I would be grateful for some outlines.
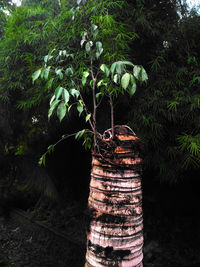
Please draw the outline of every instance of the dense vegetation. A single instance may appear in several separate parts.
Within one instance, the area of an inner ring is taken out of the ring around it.
[[[53,50],[58,51],[79,51],[73,63],[78,66],[77,75],[88,65],[87,53],[80,48],[81,32],[89,29],[91,23],[98,24],[101,33],[100,38],[107,52],[104,57],[104,63],[111,63],[115,61],[127,59],[134,63],[143,65],[147,71],[149,79],[147,84],[139,85],[133,99],[126,96],[115,102],[116,123],[129,124],[143,140],[145,152],[145,170],[151,170],[154,176],[171,183],[184,178],[187,170],[191,173],[199,170],[200,136],[200,105],[199,46],[200,32],[199,27],[200,17],[194,10],[189,12],[186,7],[178,1],[155,1],[151,0],[117,1],[77,1],[64,0],[60,1],[50,0],[24,0],[20,7],[13,6],[10,1],[1,1],[0,12],[0,147],[1,183],[0,190],[5,193],[0,195],[7,197],[8,191],[15,185],[14,194],[19,193],[30,194],[30,190],[34,192],[35,202],[42,194],[55,197],[66,181],[51,174],[51,179],[46,169],[38,166],[38,161],[40,157],[51,143],[55,143],[63,134],[75,132],[83,128],[84,118],[80,120],[74,112],[60,124],[56,117],[48,121],[49,100],[53,94],[56,87],[61,84],[66,86],[68,82],[67,76],[60,81],[59,74],[54,80],[51,72],[48,80],[38,80],[32,84],[32,74],[43,65],[45,56]],[[98,114],[98,128],[100,132],[110,126],[106,100]],[[55,152],[58,158],[57,163],[63,164],[62,158],[66,156]],[[64,142],[65,150],[73,149],[69,142]],[[83,92],[90,101],[90,95],[87,90]],[[76,146],[76,154],[82,148]],[[66,64],[63,57],[61,64]],[[49,160],[53,161],[53,154]]]

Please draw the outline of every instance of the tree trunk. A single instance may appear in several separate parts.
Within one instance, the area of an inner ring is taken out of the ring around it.
[[[102,142],[93,154],[92,161],[92,167],[90,187],[90,193],[88,203],[90,218],[89,226],[87,234],[87,245],[86,262],[85,267],[101,267],[105,266],[126,267],[143,267],[142,263],[143,255],[142,251],[143,243],[143,235],[142,231],[143,227],[142,206],[141,175],[141,159],[139,155],[140,145],[139,139],[128,126],[115,126],[114,131],[116,136],[112,137],[112,129],[105,131]]]

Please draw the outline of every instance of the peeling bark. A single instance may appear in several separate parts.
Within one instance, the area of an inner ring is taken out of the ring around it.
[[[141,159],[139,155],[139,139],[128,126],[116,126],[114,130],[115,136],[112,136],[112,129],[108,130],[104,133],[102,142],[99,146],[98,152],[93,152],[90,188],[90,193],[88,201],[88,205],[90,216],[90,223],[87,234],[87,244],[86,263],[85,267],[101,267],[105,266],[124,267],[143,267],[142,263],[143,255],[142,251],[143,245],[143,235],[142,231],[143,227],[142,206],[141,173]]]

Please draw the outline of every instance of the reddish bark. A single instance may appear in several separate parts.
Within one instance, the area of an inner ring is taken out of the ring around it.
[[[91,267],[113,266],[118,267],[143,267],[142,263],[143,255],[142,251],[143,243],[143,235],[142,231],[143,227],[142,206],[141,174],[141,159],[139,155],[138,148],[139,140],[130,128],[126,126],[116,126],[114,130],[115,134],[114,139],[112,136],[112,129],[105,131],[102,144],[100,144],[98,152],[93,152],[90,188],[90,193],[88,203],[91,217],[90,226],[87,235],[87,241],[86,266]]]

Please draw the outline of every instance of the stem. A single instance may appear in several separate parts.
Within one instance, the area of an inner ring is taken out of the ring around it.
[[[96,89],[95,91],[96,85],[96,79],[94,75],[93,67],[93,63],[92,54],[90,50],[90,70],[93,82],[92,90],[93,102],[93,118],[94,134],[94,147],[96,147],[97,134],[96,123],[96,111],[97,107],[96,100],[96,91],[95,93]]]
[[[88,110],[87,105],[86,105],[82,95],[80,91],[80,89],[78,89],[80,97],[82,101],[85,113],[86,113],[86,115],[90,114],[90,112]],[[91,128],[94,134],[95,131],[95,128],[90,118],[89,121],[88,119]]]
[[[83,105],[86,115],[90,114],[90,112],[88,112],[88,110],[83,98],[80,92],[80,89],[79,91],[80,97],[83,103]],[[91,119],[88,120],[91,128],[94,133],[95,131],[95,127],[92,123]]]
[[[111,124],[112,138],[114,138],[114,111],[113,100],[111,94],[109,94],[110,101],[111,115]]]

